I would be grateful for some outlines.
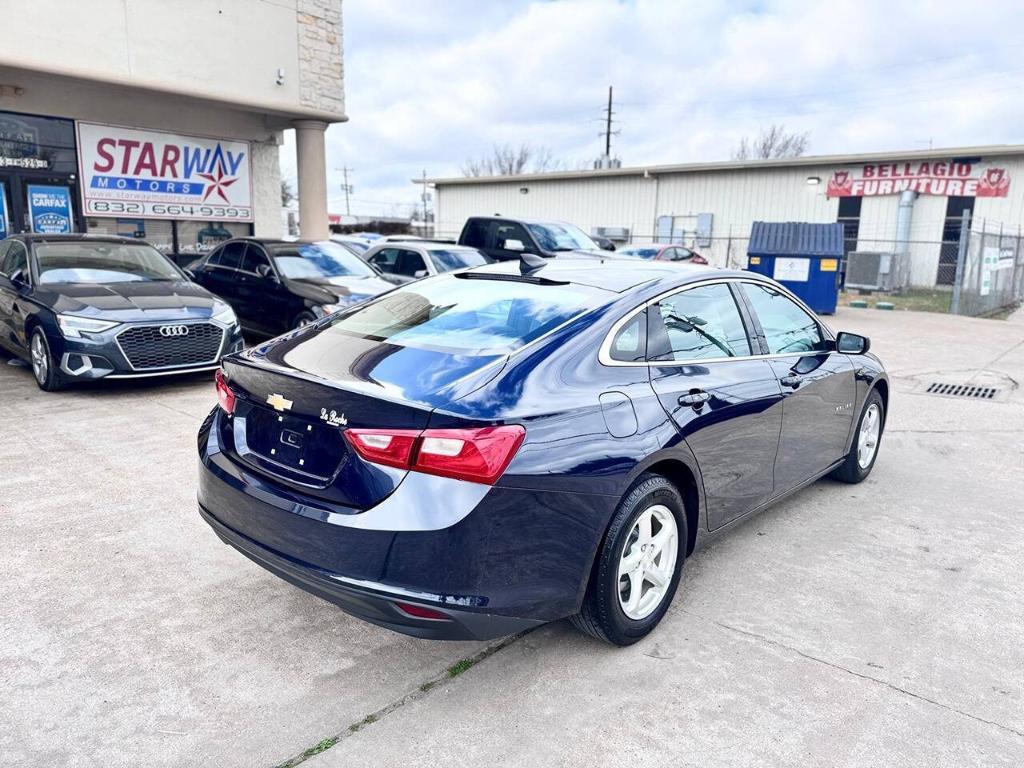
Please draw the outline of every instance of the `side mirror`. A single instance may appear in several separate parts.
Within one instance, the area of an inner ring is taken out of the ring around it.
[[[268,264],[263,263],[257,266],[257,274],[261,277],[265,279],[270,279],[276,281],[276,277],[273,272],[271,268]]]
[[[422,278],[428,276],[428,272],[425,268],[414,272],[414,278]]]
[[[838,352],[848,354],[865,354],[870,348],[870,339],[864,336],[848,332],[840,332],[837,337],[836,342],[836,347]]]
[[[521,240],[515,239],[508,239],[504,241],[503,250],[521,252],[525,250],[525,245]]]
[[[27,285],[25,273],[23,269],[17,269],[11,274],[9,278],[12,284],[17,287],[22,287]]]

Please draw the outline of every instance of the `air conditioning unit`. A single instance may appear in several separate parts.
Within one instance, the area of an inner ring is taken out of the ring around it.
[[[884,291],[897,291],[907,286],[909,282],[909,253],[901,253],[866,251],[855,251],[848,254],[845,276],[845,288]]]
[[[602,226],[600,227],[592,227],[591,232],[592,235],[604,237],[614,241],[623,242],[629,242],[631,231],[629,227]]]

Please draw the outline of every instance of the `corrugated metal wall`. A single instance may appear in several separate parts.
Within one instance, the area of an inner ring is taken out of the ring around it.
[[[571,221],[587,231],[599,226],[629,227],[634,241],[651,241],[658,216],[694,217],[699,213],[713,213],[713,243],[698,249],[718,265],[744,263],[746,241],[754,220],[829,223],[837,221],[838,200],[826,198],[827,182],[837,167],[823,166],[664,174],[647,178],[639,176],[440,185],[437,190],[438,234],[456,237],[468,216],[499,214],[510,216]],[[912,280],[915,285],[934,285],[946,208],[946,197],[920,195],[915,204],[911,229]],[[1024,159],[987,157],[986,161],[1006,168],[1012,181],[1008,198],[978,198],[974,214],[1013,229],[1024,224]],[[882,242],[895,238],[898,195],[863,198],[858,247],[864,250],[884,250]],[[820,178],[819,184],[807,184],[808,176]]]

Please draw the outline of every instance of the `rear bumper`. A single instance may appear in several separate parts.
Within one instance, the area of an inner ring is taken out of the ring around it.
[[[222,540],[264,568],[290,583],[334,604],[353,616],[388,629],[421,638],[441,640],[486,640],[517,633],[541,625],[542,621],[460,610],[432,601],[430,596],[404,590],[398,591],[381,584],[361,582],[300,562],[269,549],[223,524],[208,510],[199,505],[200,514]],[[422,606],[446,615],[447,620],[418,618],[404,612],[398,607],[398,603]]]
[[[615,500],[587,494],[494,487],[411,472],[388,496],[374,506],[360,510],[311,496],[300,486],[275,479],[242,462],[228,445],[233,431],[221,411],[214,409],[199,431],[199,502],[201,514],[224,540],[270,571],[368,621],[423,638],[470,639],[497,637],[571,615],[579,609],[595,553]],[[396,601],[441,611],[450,621],[416,619],[397,609]]]

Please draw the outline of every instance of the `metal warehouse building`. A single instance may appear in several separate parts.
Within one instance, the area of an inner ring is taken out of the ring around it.
[[[469,215],[493,215],[570,221],[592,234],[602,234],[619,242],[676,241],[697,249],[717,265],[743,266],[746,262],[746,247],[754,221],[843,222],[846,236],[845,250],[908,253],[911,285],[925,287],[952,283],[961,230],[968,210],[971,230],[1017,236],[1024,221],[1024,145],[997,145],[891,153],[819,156],[772,160],[681,164],[493,177],[440,178],[429,180],[436,189],[436,235],[456,236]]]

